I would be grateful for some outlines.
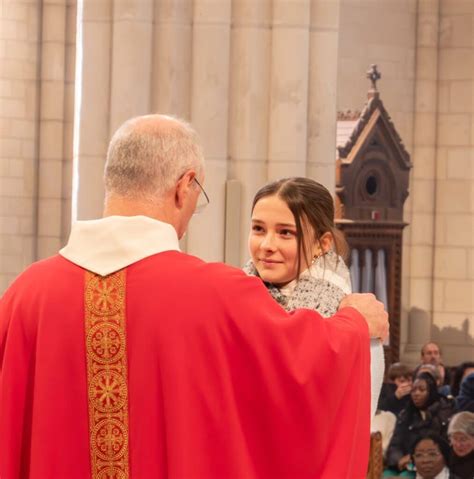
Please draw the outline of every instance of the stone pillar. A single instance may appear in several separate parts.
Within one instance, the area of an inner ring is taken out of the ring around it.
[[[64,127],[65,66],[66,20],[66,0],[44,0],[42,6],[41,76],[40,101],[39,146],[39,157],[38,170],[39,182],[37,208],[38,208],[37,255],[39,259],[55,254],[61,246],[62,232],[61,222],[62,218],[62,179]]]
[[[38,143],[37,121],[39,113],[39,89],[38,85],[39,47],[41,24],[40,6],[37,1],[3,0],[0,10],[0,196],[0,295],[15,276],[36,258],[36,210]]]
[[[439,51],[439,77],[437,135],[437,151],[434,273],[435,279],[433,313],[433,337],[442,342],[444,358],[447,364],[456,364],[467,358],[474,358],[474,301],[473,297],[474,285],[474,195],[474,42],[474,3],[461,0],[440,0],[441,13]]]
[[[433,259],[435,196],[437,116],[438,46],[439,28],[439,0],[420,0],[418,6],[416,58],[414,145],[412,157],[413,169],[410,189],[412,193],[411,204],[411,243],[409,263],[409,303],[411,307],[424,312],[431,319],[433,304]],[[419,355],[419,342],[429,341],[429,331],[424,330],[427,337],[417,339],[408,337],[406,350],[409,354],[413,349]],[[413,331],[413,327],[409,325],[408,332]],[[410,312],[408,320],[413,320]]]
[[[110,84],[112,40],[112,0],[84,0],[78,13],[79,37],[78,58],[76,76],[77,93],[76,100],[73,193],[73,220],[98,218],[102,215],[104,191],[103,184],[103,170],[109,138]]]
[[[192,53],[192,15],[193,9],[192,0],[155,0],[153,52],[152,69],[152,93],[151,110],[156,113],[171,114],[189,120],[190,116],[191,75]]]
[[[154,12],[153,39],[152,51],[151,112],[172,115],[189,121],[190,117],[191,76],[192,54],[192,31],[193,9],[192,0],[155,0]],[[183,251],[187,251],[187,236],[180,241],[180,246]]]
[[[152,45],[153,0],[128,0],[126,1],[115,1],[113,7],[112,67],[111,71],[110,118],[109,139],[122,123],[132,117],[150,113],[150,92]]]
[[[270,75],[271,1],[267,0],[257,2],[253,0],[233,1],[232,12],[231,57],[229,131],[229,176],[240,181],[240,211],[232,211],[233,215],[238,214],[240,218],[240,237],[238,241],[240,253],[240,263],[242,266],[248,257],[247,239],[250,227],[250,211],[253,198],[257,190],[266,182],[268,130],[268,96]]]
[[[203,213],[192,220],[188,232],[187,244],[188,252],[206,259],[216,261],[223,260],[224,252],[225,185],[227,177],[227,155],[229,72],[231,0],[196,0],[194,4],[191,112],[191,121],[201,136],[206,157],[206,167],[207,177],[204,186],[209,195],[211,203]]]
[[[71,224],[72,202],[73,152],[74,122],[75,96],[75,77],[76,43],[77,5],[76,0],[67,0],[66,5],[66,47],[65,64],[64,121],[63,161],[62,176],[62,194],[61,243],[65,244],[69,235]]]
[[[269,123],[268,179],[273,180],[289,176],[306,176],[307,143],[308,93],[309,65],[309,34],[310,0],[304,0],[290,3],[286,0],[273,0],[273,9],[271,57],[271,73]]]
[[[337,112],[336,104],[339,28],[339,12],[340,4],[339,0],[312,0],[311,7],[309,59],[309,85],[307,175],[317,181],[323,184],[333,193],[335,188],[335,155]]]

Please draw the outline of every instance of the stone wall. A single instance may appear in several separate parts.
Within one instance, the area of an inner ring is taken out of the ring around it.
[[[74,0],[3,0],[0,12],[0,265],[0,291],[4,290],[11,280],[31,262],[55,253],[69,232],[72,167],[72,150],[74,102],[75,36],[76,10]]]
[[[206,188],[212,201],[205,214],[193,219],[186,240],[187,251],[209,260],[226,260],[224,252],[230,241],[238,252],[236,264],[243,264],[248,256],[246,242],[249,227],[250,205],[255,191],[267,181],[284,176],[305,175],[316,177],[330,188],[334,189],[335,99],[336,89],[339,0],[196,0],[155,0],[131,0],[124,2],[85,0],[80,17],[83,52],[78,128],[77,185],[77,218],[84,219],[101,216],[103,192],[101,180],[107,144],[116,126],[131,116],[154,112],[177,114],[191,121],[202,137],[207,160]],[[240,200],[235,202],[234,214],[240,217],[240,232],[234,237],[225,237],[226,192],[226,181],[236,179],[241,185]]]
[[[342,0],[340,11],[338,87],[337,105],[339,110],[361,108],[367,86],[365,71],[370,63],[376,63],[382,72],[382,79],[379,83],[381,96],[412,158],[413,166],[410,182],[410,196],[405,205],[405,219],[409,224],[404,233],[402,300],[401,350],[403,359],[411,363],[418,361],[421,344],[432,337],[443,345],[445,361],[450,365],[474,356],[473,281],[473,146],[473,19],[474,3],[464,0],[386,0],[382,2]]]
[[[440,4],[438,92],[437,141],[437,159],[435,201],[435,225],[433,331],[434,338],[443,343],[445,360],[452,364],[456,358],[474,358],[474,231],[473,227],[474,207],[474,17],[474,2],[459,0],[441,0]]]
[[[29,1],[3,0],[0,10],[0,291],[2,291],[16,275],[36,258],[36,214],[38,137],[39,87],[38,78],[39,72],[40,8],[38,2],[33,0]]]

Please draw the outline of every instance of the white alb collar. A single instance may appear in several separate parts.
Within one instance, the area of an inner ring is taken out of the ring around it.
[[[149,256],[166,251],[180,251],[179,243],[176,231],[172,225],[144,216],[110,216],[98,220],[80,221],[73,224],[67,245],[59,251],[60,255],[79,266],[102,276],[108,275]]]

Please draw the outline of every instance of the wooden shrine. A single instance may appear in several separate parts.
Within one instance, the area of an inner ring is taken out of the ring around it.
[[[386,304],[390,319],[390,338],[385,348],[386,360],[388,364],[399,360],[401,292],[402,240],[403,229],[407,225],[403,220],[403,206],[408,194],[409,172],[412,165],[408,154],[381,99],[375,84],[381,76],[373,64],[367,75],[372,83],[368,96],[368,100],[362,112],[346,112],[338,114],[337,134],[336,191],[336,223],[345,235],[350,247],[350,266],[354,291],[372,292]]]

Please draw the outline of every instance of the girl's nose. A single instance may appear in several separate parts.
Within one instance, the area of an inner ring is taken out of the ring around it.
[[[274,251],[275,249],[274,236],[270,234],[267,234],[263,239],[261,244],[261,248],[267,250]]]

